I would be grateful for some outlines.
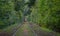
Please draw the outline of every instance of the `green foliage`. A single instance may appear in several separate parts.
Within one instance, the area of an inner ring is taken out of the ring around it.
[[[22,10],[22,9],[24,6],[24,0],[15,0],[15,6],[14,6],[16,11]]]
[[[28,6],[30,7],[34,5],[36,0],[29,0]]]
[[[60,3],[59,5],[60,1],[60,0],[37,0],[36,2],[38,3],[35,3],[35,6],[31,8],[32,10],[31,18],[29,19],[33,19],[31,21],[38,23],[40,26],[49,28],[50,29],[54,29],[52,30],[59,31],[60,29]]]
[[[16,7],[15,6],[15,2],[11,0],[0,0],[0,29],[4,28],[13,24],[18,23],[16,22],[20,21],[21,16],[20,11],[16,11],[15,9]],[[19,8],[18,5],[17,8]]]
[[[0,0],[0,29],[1,29],[9,25],[11,25],[17,23],[19,20],[19,23],[22,18],[21,17],[23,16],[24,10],[25,7],[23,6],[26,6],[26,3],[27,5],[28,8],[29,6],[29,10],[27,11],[28,13],[24,15],[28,15],[29,16],[28,19],[33,22],[38,23],[40,26],[49,28],[50,29],[57,31],[60,31],[60,0],[31,0],[27,1],[27,3],[25,1],[26,0]],[[34,7],[34,5],[35,5],[35,6]],[[31,12],[31,10],[32,10],[32,11]]]

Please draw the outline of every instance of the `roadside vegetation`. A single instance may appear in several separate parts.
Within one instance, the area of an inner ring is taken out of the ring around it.
[[[60,6],[59,2],[60,4],[60,0],[36,0],[34,7],[33,5],[31,9],[32,10],[31,15],[29,17],[30,19],[28,20],[32,20],[31,21],[38,24],[39,26],[44,27],[50,29],[54,31],[60,32]]]
[[[18,25],[16,23],[19,23],[25,20],[23,18],[25,18],[23,17],[23,14],[24,16],[28,16],[28,21],[31,21],[31,22],[35,23],[41,27],[43,27],[42,29],[45,30],[45,28],[49,29],[49,30],[52,30],[52,31],[59,32],[60,33],[60,0],[29,0],[27,1],[27,0],[26,1],[25,0],[0,0],[0,29],[4,29],[7,28],[8,26],[12,26],[12,27],[9,28],[12,28],[13,26],[12,25]],[[29,7],[29,10],[27,11],[25,10],[25,6],[27,6],[27,9]],[[24,14],[24,13],[26,13]],[[8,31],[9,29],[7,31]],[[25,11],[24,11],[25,10]],[[23,19],[23,20],[22,19]],[[0,31],[1,31],[1,30]]]

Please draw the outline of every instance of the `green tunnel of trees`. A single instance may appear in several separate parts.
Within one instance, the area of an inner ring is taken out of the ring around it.
[[[28,5],[29,6],[31,11],[30,10],[31,14],[30,13],[28,19],[33,22],[35,23],[39,23],[37,24],[41,26],[41,27],[45,27],[53,30],[58,31],[60,32],[60,0],[29,0],[29,2],[25,3],[24,4],[25,0],[0,0],[0,29],[1,29],[9,25],[15,24],[16,23],[20,21],[22,16],[22,11],[23,13],[24,7],[27,3]]]

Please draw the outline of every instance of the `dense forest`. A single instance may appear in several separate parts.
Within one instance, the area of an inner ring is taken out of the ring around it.
[[[60,0],[36,0],[34,7],[33,5],[31,9],[32,11],[31,15],[29,17],[32,22],[37,23],[38,23],[38,25],[42,26],[40,27],[45,27],[53,30],[56,31],[60,32],[60,3],[59,5],[60,1]]]
[[[28,13],[27,11],[28,21],[33,21],[31,22],[38,23],[36,24],[42,27],[45,27],[49,29],[53,29],[52,30],[60,32],[60,0],[30,0],[26,2],[25,0],[0,0],[0,29],[7,27],[16,23],[21,22],[23,17],[21,16],[23,15],[25,6],[28,5],[29,9]],[[26,14],[25,13],[25,15],[26,15]]]
[[[0,0],[0,29],[5,27],[16,23],[20,21],[21,17],[21,13],[23,8],[22,8],[24,4],[23,3],[24,0]],[[21,10],[21,11],[20,12],[20,10]]]

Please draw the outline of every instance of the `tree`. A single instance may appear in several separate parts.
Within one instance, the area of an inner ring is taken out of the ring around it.
[[[39,22],[39,25],[41,25],[42,27],[46,27],[53,30],[58,31],[60,30],[60,27],[59,26],[60,26],[59,22],[60,22],[60,15],[59,15],[60,13],[59,13],[60,11],[59,10],[60,10],[60,5],[59,4],[60,3],[60,0],[38,0],[36,1],[37,3],[35,3],[35,6],[33,8],[31,8],[32,9],[32,15],[34,15],[32,16],[33,18],[29,18],[35,20],[35,17],[37,19],[36,21],[32,21],[38,23]],[[36,17],[36,16],[39,16],[39,17]],[[37,15],[36,14],[37,14]],[[34,17],[33,16],[34,16]],[[37,21],[37,22],[36,21]]]

